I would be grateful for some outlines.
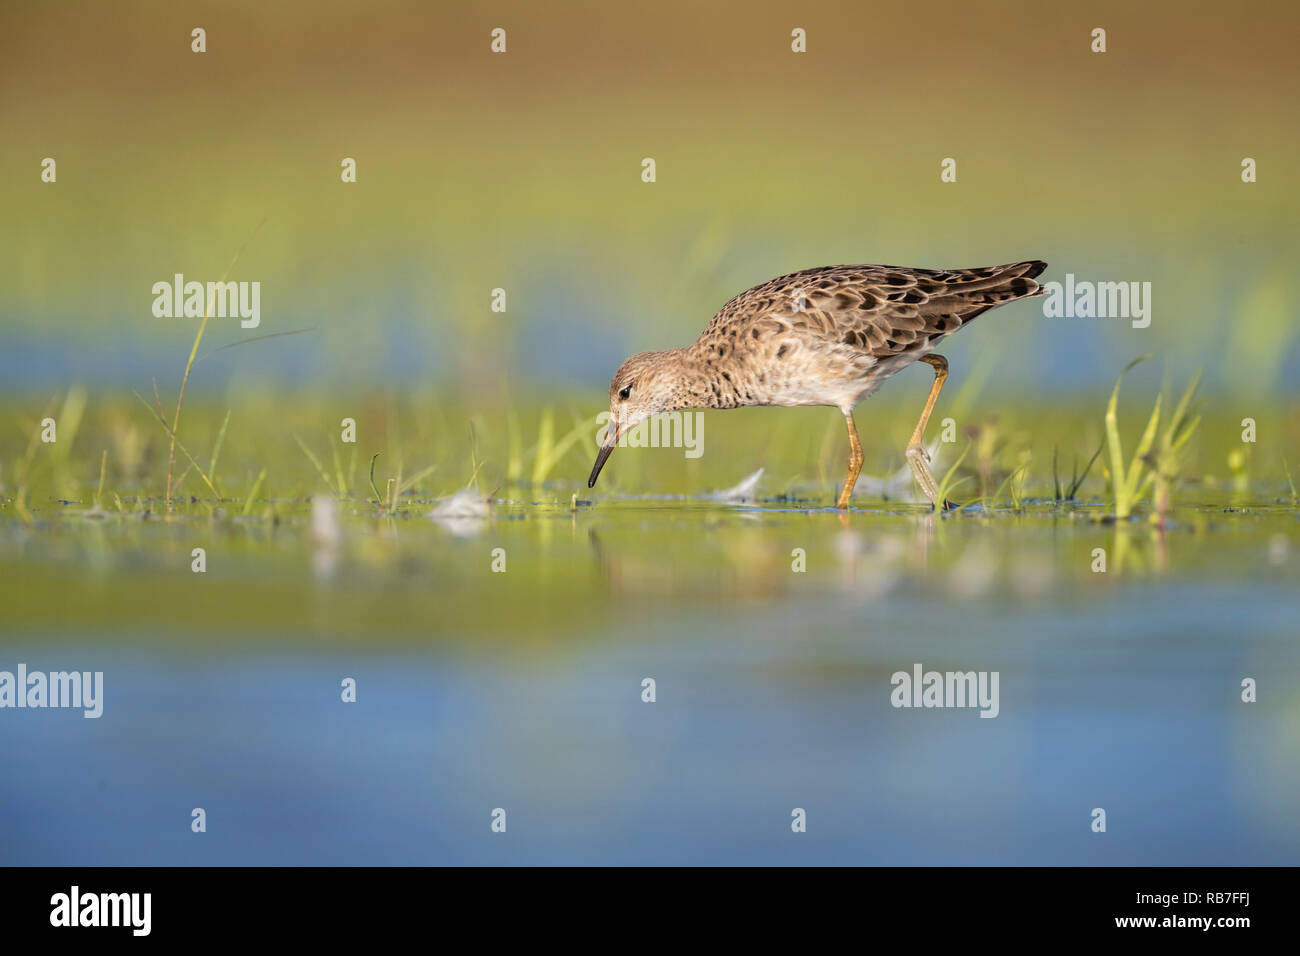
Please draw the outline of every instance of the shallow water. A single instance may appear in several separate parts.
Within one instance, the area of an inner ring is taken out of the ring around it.
[[[306,503],[281,503],[281,522],[183,515],[170,521],[78,518],[79,504],[30,525],[0,525],[0,573],[7,583],[0,669],[104,671],[104,714],[92,721],[71,710],[0,710],[0,862],[29,864],[602,863],[1294,864],[1300,847],[1300,721],[1296,512],[1273,502],[1214,501],[1178,511],[1168,529],[1099,523],[1097,506],[931,516],[912,506],[864,507],[846,516],[800,501],[721,502],[594,497],[589,505],[503,501],[487,519],[428,520],[429,502],[407,500],[404,518],[378,519],[366,502],[343,502],[337,521],[312,528]],[[891,674],[924,670],[998,672],[998,716],[984,720],[974,708],[894,708]],[[192,808],[207,810],[207,833],[190,832]],[[339,700],[344,677],[356,678],[357,703]],[[1241,702],[1243,678],[1258,681],[1258,702]],[[207,571],[191,572],[192,548],[206,548]],[[806,810],[807,833],[791,832],[792,809]],[[1093,808],[1106,809],[1107,832],[1092,833]],[[506,810],[506,833],[491,832],[493,809]],[[642,702],[643,679],[654,678],[656,702]]]

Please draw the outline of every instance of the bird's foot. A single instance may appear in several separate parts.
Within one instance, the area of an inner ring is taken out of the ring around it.
[[[914,445],[909,445],[906,450],[905,455],[909,462],[913,462],[918,459],[927,464],[931,462],[931,456],[923,445],[916,444]]]

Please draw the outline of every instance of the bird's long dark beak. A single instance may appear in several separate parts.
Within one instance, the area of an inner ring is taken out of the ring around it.
[[[617,446],[616,441],[602,445],[598,452],[588,483],[589,488],[594,487],[598,476],[604,465],[607,460]]]
[[[625,430],[623,427],[616,427],[615,423],[611,421],[606,427],[605,438],[599,450],[588,481],[588,487],[593,488],[605,463],[617,446],[619,439]]]

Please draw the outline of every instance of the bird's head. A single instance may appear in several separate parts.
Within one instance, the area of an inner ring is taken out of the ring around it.
[[[589,487],[593,487],[601,470],[621,436],[655,414],[676,410],[684,406],[684,393],[674,358],[682,349],[664,351],[647,351],[631,356],[616,371],[610,383],[610,419],[588,483]]]

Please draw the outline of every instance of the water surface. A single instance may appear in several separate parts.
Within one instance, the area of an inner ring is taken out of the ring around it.
[[[8,583],[0,668],[103,670],[104,716],[49,710],[0,711],[0,859],[19,864],[340,864],[344,863],[1293,864],[1300,849],[1300,711],[1293,511],[1265,501],[1226,511],[1222,502],[1180,511],[1167,529],[1098,523],[1089,508],[964,513],[940,520],[913,507],[883,504],[845,516],[795,500],[746,503],[596,498],[591,506],[500,502],[489,519],[428,520],[428,502],[407,501],[405,518],[378,519],[364,502],[344,502],[334,538],[311,535],[307,504],[285,504],[279,524],[233,517],[87,520],[68,512],[0,533],[0,570]],[[923,669],[999,672],[999,713],[891,706],[891,674]],[[206,547],[207,572],[190,571],[193,546]],[[206,809],[207,833],[190,832],[193,808]],[[1242,679],[1258,681],[1258,702],[1242,702]],[[357,680],[357,702],[341,702],[343,678]],[[1091,832],[1093,808],[1106,809],[1107,832]],[[793,809],[807,812],[807,833],[791,832]],[[506,810],[506,833],[491,832],[494,809]],[[642,701],[644,678],[655,680],[656,702]],[[1097,573],[1094,548],[1105,549],[1108,570]]]

